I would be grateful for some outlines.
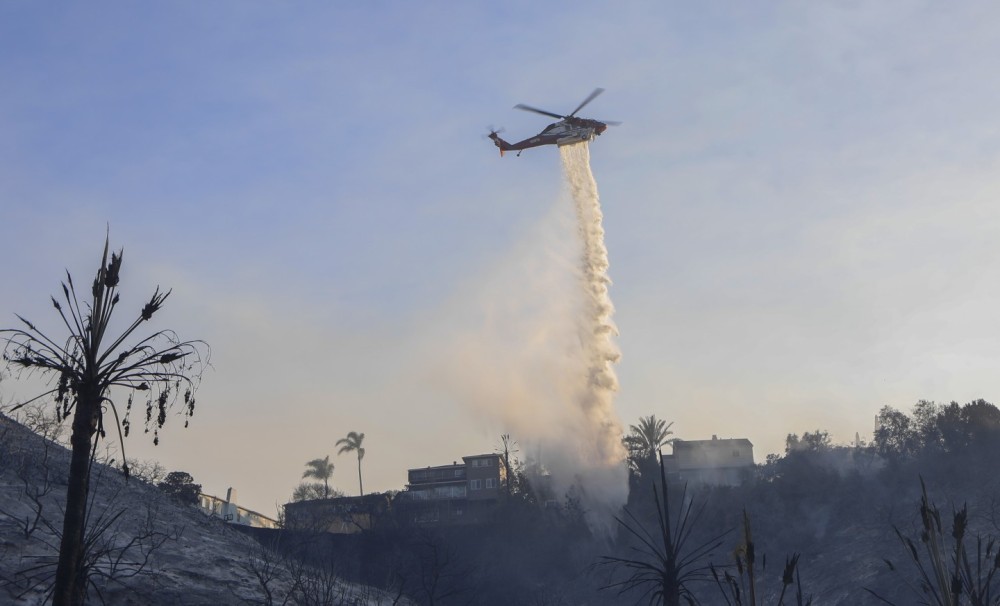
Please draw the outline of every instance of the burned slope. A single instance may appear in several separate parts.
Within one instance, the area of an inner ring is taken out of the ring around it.
[[[355,603],[380,603],[377,595],[328,577],[319,583],[303,568],[274,556],[253,540],[192,507],[175,502],[156,487],[133,478],[127,481],[117,469],[95,463],[87,535],[88,602],[123,604],[261,604],[290,597],[288,603],[309,603],[312,593],[324,592],[333,604],[352,596]],[[68,450],[0,414],[0,603],[44,603],[55,574],[69,460]]]

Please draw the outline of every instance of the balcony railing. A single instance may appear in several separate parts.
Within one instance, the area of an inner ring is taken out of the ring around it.
[[[444,481],[463,480],[466,478],[466,472],[464,468],[451,468],[447,469],[438,469],[410,470],[409,474],[409,483],[415,483],[438,482]]]

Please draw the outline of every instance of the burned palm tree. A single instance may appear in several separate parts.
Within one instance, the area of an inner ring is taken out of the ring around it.
[[[83,604],[86,590],[84,558],[88,495],[92,462],[100,439],[105,438],[108,424],[117,429],[124,462],[124,440],[131,428],[130,416],[136,391],[145,394],[145,430],[152,433],[156,445],[170,407],[181,399],[186,427],[195,407],[194,394],[208,355],[207,345],[200,341],[181,341],[173,331],[162,330],[142,338],[133,335],[161,308],[171,292],[157,289],[129,326],[117,336],[110,332],[111,320],[119,302],[118,287],[123,252],[110,254],[107,239],[100,267],[92,284],[89,301],[80,297],[68,272],[62,287],[62,301],[52,296],[51,301],[68,334],[64,339],[52,338],[26,319],[17,315],[24,327],[0,331],[0,337],[4,342],[3,357],[7,367],[21,373],[37,373],[49,379],[55,386],[14,408],[52,397],[60,420],[72,418],[71,456],[64,521],[53,591],[53,605]],[[111,397],[113,389],[128,392],[124,408]],[[128,476],[128,466],[123,462],[123,472]]]
[[[504,467],[504,482],[506,495],[509,499],[512,495],[512,487],[513,471],[510,454],[518,452],[517,447],[517,443],[508,432],[500,436],[501,446],[497,452],[501,455],[501,461]]]

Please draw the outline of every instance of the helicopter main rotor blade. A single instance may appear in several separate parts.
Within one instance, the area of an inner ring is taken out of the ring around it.
[[[536,108],[522,104],[517,104],[514,108],[532,112],[548,116],[559,119],[563,119],[564,116],[547,111]]]
[[[622,124],[622,122],[620,121],[613,121],[601,120],[601,122],[609,126],[618,126]]]
[[[604,92],[604,88],[596,88],[571,114],[570,112],[569,117],[573,117],[579,111],[590,102],[599,95]]]

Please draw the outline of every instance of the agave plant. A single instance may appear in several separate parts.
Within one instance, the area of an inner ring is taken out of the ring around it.
[[[38,374],[48,379],[53,387],[18,405],[13,410],[52,396],[60,420],[72,418],[71,456],[64,521],[53,595],[54,605],[81,604],[85,599],[85,532],[91,465],[100,439],[105,438],[108,424],[117,428],[124,462],[124,437],[128,435],[135,391],[145,393],[145,431],[152,432],[154,444],[159,442],[159,431],[166,422],[168,409],[178,400],[182,400],[185,426],[195,407],[194,393],[199,383],[202,369],[208,362],[208,348],[202,341],[181,341],[173,331],[161,330],[143,338],[134,337],[136,331],[160,309],[170,294],[157,289],[128,327],[115,337],[110,331],[112,317],[119,303],[118,287],[122,262],[122,251],[110,254],[107,238],[101,264],[91,287],[90,298],[82,303],[69,272],[62,286],[62,301],[52,296],[51,301],[66,331],[63,338],[52,338],[31,322],[18,315],[23,327],[0,331],[5,365],[19,374]],[[110,396],[117,391],[128,392],[124,408]],[[123,462],[123,471],[128,477],[128,466]]]

